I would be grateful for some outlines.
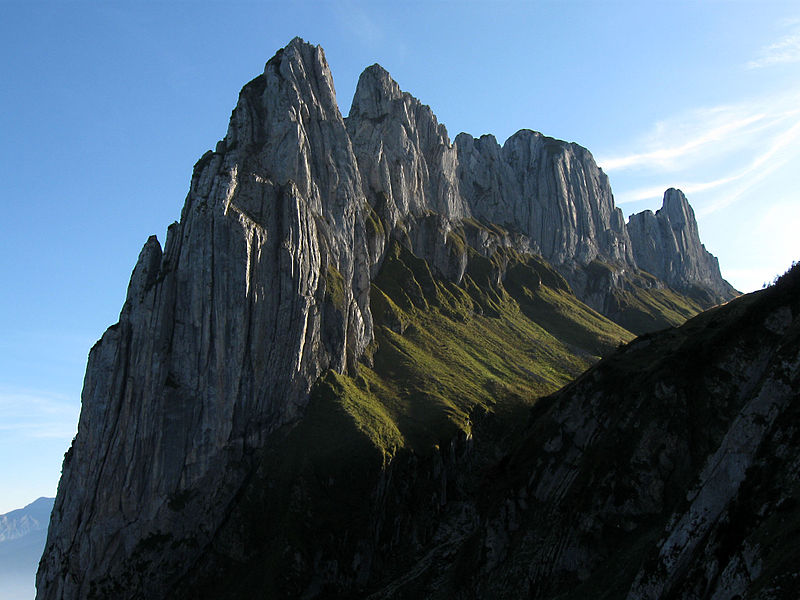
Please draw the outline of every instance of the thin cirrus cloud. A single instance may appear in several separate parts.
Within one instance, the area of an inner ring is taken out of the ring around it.
[[[369,46],[377,46],[384,38],[384,31],[377,21],[360,6],[350,0],[347,0],[333,5],[335,18],[358,39],[363,43]]]
[[[800,28],[797,20],[786,23],[793,26],[793,30],[790,34],[785,35],[777,41],[762,48],[758,57],[746,63],[745,67],[748,69],[759,69],[776,65],[783,64],[800,62]]]
[[[775,137],[769,147],[759,155],[744,169],[732,177],[731,181],[743,180],[735,188],[725,195],[716,197],[698,210],[698,217],[710,214],[728,206],[737,200],[748,191],[787,164],[790,160],[795,159],[800,150],[797,146],[800,142],[800,120],[798,120],[788,129]]]
[[[598,162],[606,171],[610,171],[632,168],[654,168],[669,169],[674,168],[678,159],[685,159],[692,154],[702,151],[705,146],[715,143],[747,130],[747,128],[764,120],[765,116],[760,114],[746,116],[708,128],[693,137],[686,139],[676,140],[672,145],[658,146],[656,140],[662,138],[664,131],[669,131],[672,126],[663,122],[657,124],[654,133],[649,137],[653,140],[647,145],[656,147],[647,151],[615,157],[599,158]],[[715,112],[719,113],[722,109],[717,109],[697,111],[686,121],[693,122],[702,122],[705,116]],[[691,128],[685,123],[675,123],[674,126],[684,129]]]
[[[799,149],[792,150],[800,141],[800,118],[787,129],[772,137],[770,143],[759,153],[753,156],[750,162],[744,166],[713,179],[702,181],[685,181],[678,186],[685,194],[690,195],[715,189],[736,183],[736,187],[717,197],[697,210],[698,216],[710,214],[727,206],[739,199],[743,194],[787,163],[797,155]],[[675,179],[682,179],[680,175],[672,177],[672,181],[655,186],[626,190],[614,196],[618,204],[630,203],[660,196],[665,189],[675,184]]]
[[[0,413],[4,414],[0,426],[0,431],[8,432],[4,435],[13,434],[18,437],[32,439],[54,438],[69,439],[73,437],[76,430],[79,408],[76,404],[59,395],[33,390],[18,390],[0,389]]]
[[[614,197],[618,205],[659,197],[667,187],[678,185],[687,195],[714,190],[721,191],[698,208],[698,215],[709,214],[734,202],[746,191],[800,154],[800,89],[784,94],[760,98],[738,104],[693,110],[657,123],[649,134],[630,146],[644,149],[633,153],[599,158],[597,163],[608,172],[635,172],[657,181],[665,181],[662,185],[620,190]]]

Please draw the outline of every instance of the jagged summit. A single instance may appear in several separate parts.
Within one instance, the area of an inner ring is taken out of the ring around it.
[[[357,115],[362,118],[377,119],[389,114],[391,102],[401,99],[403,94],[399,86],[382,66],[376,63],[363,71],[359,78],[350,109],[349,116]]]
[[[665,191],[663,201],[663,210],[665,210],[673,223],[682,225],[688,223],[689,219],[694,220],[694,213],[685,196],[682,191],[674,188],[670,188]]]
[[[614,203],[608,180],[586,149],[522,129],[500,147],[493,137],[458,136],[453,144],[429,107],[402,90],[379,65],[362,74],[347,120],[341,114],[323,49],[296,38],[267,62],[263,72],[242,88],[224,139],[196,163],[180,222],[170,226],[164,246],[150,237],[139,256],[120,318],[90,351],[78,433],[66,457],[38,579],[39,600],[90,598],[177,598],[187,577],[213,576],[221,565],[249,564],[261,552],[277,552],[295,596],[324,594],[325,585],[364,586],[383,569],[366,554],[377,542],[373,532],[331,537],[347,560],[293,552],[303,541],[290,526],[297,514],[305,524],[317,498],[338,497],[355,480],[363,502],[379,496],[388,506],[403,505],[386,470],[403,447],[409,452],[404,468],[416,469],[412,449],[443,447],[458,435],[466,448],[476,415],[522,405],[572,378],[605,351],[632,337],[634,321],[642,332],[678,323],[710,304],[686,298],[656,271],[708,288],[719,276],[699,249],[690,208],[682,222],[670,209],[641,219],[648,226],[631,235]],[[368,449],[371,467],[354,479],[337,452],[362,460],[355,448]],[[655,260],[663,250],[695,253],[665,266]],[[399,537],[409,513],[381,529],[391,540]],[[286,455],[301,462],[302,476],[282,471]],[[273,584],[284,575],[255,569]],[[427,525],[415,529],[421,540],[430,534]],[[261,548],[274,535],[277,550]],[[388,514],[366,513],[378,523]],[[320,465],[334,465],[335,478]]]
[[[721,277],[717,259],[707,252],[700,240],[694,212],[684,194],[679,190],[671,188],[665,191],[662,208],[654,213],[648,210],[632,215],[629,219],[627,226],[632,242],[637,266],[649,272],[673,286],[683,289],[692,287],[701,293],[710,293],[712,302],[726,301],[739,293]]]

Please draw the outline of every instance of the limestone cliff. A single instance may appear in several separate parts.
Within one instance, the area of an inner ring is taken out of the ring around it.
[[[529,130],[523,130],[511,136],[501,148],[492,136],[484,136],[477,140],[462,132],[456,139],[459,161],[459,183],[473,213],[477,217],[522,231],[533,240],[535,250],[554,264],[576,263],[586,265],[597,257],[632,267],[634,263],[629,240],[621,211],[615,207],[608,179],[585,148],[550,138]]]
[[[296,39],[266,64],[264,73],[243,87],[225,139],[197,163],[180,222],[170,227],[164,251],[154,236],[147,240],[134,270],[119,323],[110,328],[90,352],[77,435],[66,457],[38,582],[39,598],[107,597],[123,575],[139,583],[137,594],[155,597],[216,530],[229,502],[248,472],[248,457],[273,431],[301,416],[311,385],[326,368],[341,371],[358,358],[372,338],[368,300],[369,278],[360,178],[323,52]],[[159,565],[142,566],[167,531],[173,548]]]
[[[375,384],[387,405],[349,408],[381,431],[372,438],[412,447],[406,426],[423,421],[430,401],[445,424],[459,419],[462,435],[467,435],[474,409],[507,397],[522,403],[520,390],[551,390],[631,334],[580,303],[568,285],[539,255],[567,277],[578,297],[615,318],[623,309],[609,301],[614,290],[641,296],[666,283],[649,276],[631,280],[626,273],[637,272],[637,244],[656,248],[641,260],[650,260],[667,242],[626,228],[605,178],[586,149],[522,130],[500,147],[492,138],[461,135],[452,144],[430,109],[406,93],[377,65],[363,73],[347,120],[339,113],[331,74],[322,50],[296,38],[265,65],[264,72],[242,88],[225,137],[196,164],[180,221],[170,226],[164,248],[154,236],[146,242],[134,269],[119,320],[89,352],[78,433],[66,456],[38,581],[38,599],[177,597],[177,586],[201,565],[240,564],[238,536],[246,533],[253,514],[242,509],[270,512],[274,505],[253,509],[252,497],[296,500],[255,485],[270,453],[306,420],[313,386],[356,374],[372,362],[378,343],[403,349],[393,361],[404,366],[415,358],[403,335],[418,335],[425,312],[447,319],[447,330],[479,344],[488,338],[463,328],[465,322],[513,335],[525,360],[549,370],[522,369],[534,384],[505,388],[503,360],[476,368],[486,349],[469,348],[463,363],[485,379],[470,402],[444,397],[441,386],[424,398],[410,384],[391,379],[400,392]],[[346,538],[339,542],[357,574],[348,579],[325,555],[304,562],[292,586],[321,564],[339,589],[377,576],[361,553],[356,561]],[[693,259],[663,273],[704,286],[717,280],[702,271],[706,263]],[[696,235],[685,235],[673,251],[695,250]],[[700,305],[686,305],[668,323],[698,312]],[[374,334],[374,313],[384,322],[383,339]],[[655,301],[644,312],[661,315],[662,305]],[[682,231],[670,210],[669,230]],[[497,342],[491,356],[508,356]],[[447,356],[437,356],[435,365],[449,365]]]
[[[700,240],[693,210],[682,192],[672,188],[665,191],[662,208],[654,213],[648,210],[631,216],[626,227],[633,244],[633,251],[637,266],[651,273],[672,286],[682,289],[693,287],[711,294],[715,302],[728,300],[737,293],[721,276],[717,259],[706,250]]]

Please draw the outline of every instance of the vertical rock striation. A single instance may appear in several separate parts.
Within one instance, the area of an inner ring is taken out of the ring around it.
[[[708,252],[700,240],[694,212],[681,190],[671,188],[665,191],[662,208],[654,213],[648,210],[633,215],[629,218],[627,229],[633,245],[633,252],[637,266],[678,289],[693,287],[703,289],[712,294],[713,302],[726,301],[738,293],[721,276],[717,259]]]
[[[380,199],[386,206],[379,206],[381,216],[386,218],[390,227],[409,217],[419,217],[433,211],[451,219],[457,219],[469,216],[469,209],[459,193],[456,178],[456,152],[450,142],[445,126],[439,123],[430,108],[400,89],[398,85],[381,66],[376,64],[366,69],[360,77],[346,123],[364,183],[365,190],[373,205]]]
[[[39,600],[90,598],[161,598],[211,544],[232,503],[253,472],[254,455],[280,431],[302,420],[312,385],[325,370],[351,371],[374,338],[368,291],[391,239],[397,239],[451,280],[458,281],[465,273],[467,246],[450,232],[468,220],[473,224],[469,245],[488,255],[503,245],[541,254],[569,276],[598,260],[621,272],[640,264],[669,283],[702,285],[726,295],[716,262],[699,244],[691,210],[681,194],[654,216],[634,217],[626,229],[605,177],[586,149],[525,130],[513,135],[501,148],[493,138],[459,135],[453,144],[429,108],[404,92],[378,64],[367,69],[360,79],[348,119],[341,117],[324,51],[296,38],[266,64],[263,73],[243,87],[224,139],[196,163],[180,222],[170,226],[164,248],[154,236],[146,242],[134,269],[120,318],[91,350],[84,384],[79,431],[66,457],[37,583]]]
[[[529,236],[540,255],[557,265],[572,264],[586,265],[598,257],[608,261],[632,266],[634,262],[621,210],[614,206],[612,192],[606,176],[597,166],[588,150],[577,145],[560,141],[529,130],[521,130],[509,138],[501,148],[493,136],[484,136],[478,139],[463,133],[455,139],[459,160],[458,172],[460,188],[475,216],[522,232]]]
[[[364,203],[358,170],[336,101],[332,78],[322,50],[296,39],[266,64],[264,73],[243,87],[225,139],[197,163],[180,223],[170,226],[164,252],[154,236],[147,241],[135,266],[119,323],[110,328],[89,354],[78,433],[66,458],[38,581],[39,598],[107,597],[123,579],[131,584],[116,597],[157,596],[208,541],[248,471],[248,457],[274,430],[300,417],[311,385],[325,368],[342,371],[359,357],[372,337],[368,298],[369,274],[362,212]],[[154,564],[151,555],[167,546],[172,550]]]

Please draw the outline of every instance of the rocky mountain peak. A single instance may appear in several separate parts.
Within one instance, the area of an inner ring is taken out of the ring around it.
[[[500,286],[509,260],[516,256],[532,293],[547,279],[578,305],[569,287],[545,261],[567,276],[576,296],[587,302],[591,266],[612,274],[600,283],[606,296],[617,274],[636,267],[639,256],[668,282],[721,282],[717,263],[700,245],[692,212],[682,195],[670,194],[663,211],[635,218],[626,229],[607,180],[587,149],[528,130],[519,131],[501,147],[493,137],[458,136],[454,145],[430,108],[402,90],[383,68],[375,64],[362,73],[347,120],[339,112],[332,78],[323,50],[296,38],[267,62],[262,73],[242,88],[224,139],[196,163],[180,222],[171,225],[163,248],[154,236],[147,241],[136,264],[121,317],[92,349],[87,366],[78,434],[66,456],[39,578],[41,600],[99,597],[170,597],[171,587],[203,556],[218,552],[239,561],[240,539],[220,534],[247,483],[262,467],[261,459],[312,411],[312,389],[324,378],[356,374],[375,348],[374,312],[393,313],[393,301],[372,296],[383,263],[398,270],[383,276],[392,288],[408,285],[422,312],[428,305],[422,288],[448,290],[435,297],[444,314],[462,307],[465,321],[505,300],[482,292],[476,305],[467,292],[454,289],[473,260],[472,285]],[[364,378],[350,390],[354,403],[370,385]],[[363,417],[384,423],[383,408],[370,407]],[[271,511],[259,509],[258,519],[273,527]],[[418,267],[416,274],[398,263],[400,254]],[[603,298],[592,305],[603,311]]]
[[[402,92],[399,86],[381,66],[376,64],[366,69],[360,77],[346,124],[364,184],[364,191],[368,201],[391,226],[410,217],[415,219],[431,211],[438,212],[447,219],[460,218],[470,215],[459,192],[455,174],[456,154],[444,125],[440,124],[431,109],[406,92]]]
[[[714,301],[724,301],[738,294],[721,276],[717,259],[708,252],[700,240],[694,212],[682,191],[671,187],[664,194],[662,206],[655,214],[648,210],[630,216],[626,226],[632,242],[637,266],[679,289],[697,288],[711,293]]]
[[[676,229],[680,229],[686,227],[696,227],[696,222],[694,212],[687,199],[681,190],[670,188],[664,192],[662,207],[658,212],[664,212],[672,227]]]
[[[320,46],[315,46],[304,41],[297,36],[286,47],[281,54],[279,61],[273,64],[285,79],[294,83],[300,97],[303,101],[316,107],[328,118],[336,118],[339,114],[332,75],[323,50]],[[269,73],[270,60],[265,68],[265,74]]]
[[[22,508],[0,515],[0,542],[6,542],[23,537],[33,532],[47,529],[49,519],[53,504],[53,498],[41,497]]]
[[[349,116],[370,119],[378,119],[391,113],[391,103],[402,98],[403,94],[399,86],[382,66],[376,63],[364,70],[359,78],[351,106]]]

